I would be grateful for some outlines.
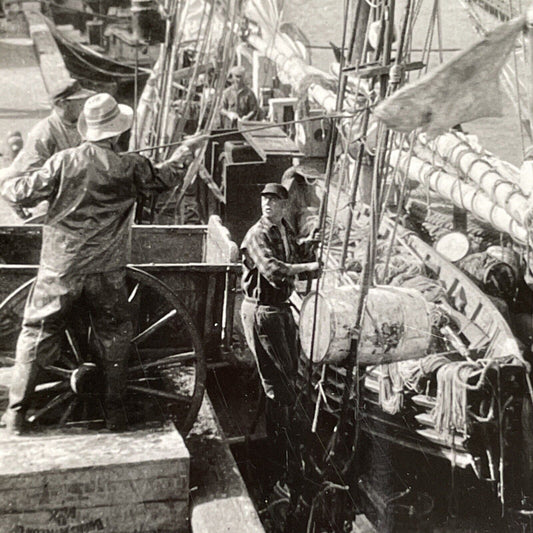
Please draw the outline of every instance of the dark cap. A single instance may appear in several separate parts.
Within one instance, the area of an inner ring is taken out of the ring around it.
[[[84,89],[77,80],[70,78],[59,83],[50,90],[50,96],[53,102],[56,103],[63,100],[86,99],[96,94],[94,91]]]
[[[286,188],[282,185],[278,183],[267,183],[264,187],[261,193],[262,196],[267,195],[272,195],[276,196],[281,199],[288,199],[288,192]]]

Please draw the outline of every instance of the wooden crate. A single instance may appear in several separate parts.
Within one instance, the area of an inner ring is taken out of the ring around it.
[[[121,433],[90,432],[85,430],[30,435],[22,437],[9,436],[4,430],[0,434],[0,533],[53,533],[105,531],[110,533],[173,532],[180,533],[188,530],[189,454],[179,433],[171,426],[156,430],[140,430]]]

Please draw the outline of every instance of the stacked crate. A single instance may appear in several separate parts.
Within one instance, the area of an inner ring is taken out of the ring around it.
[[[0,532],[27,533],[53,533],[105,531],[114,533],[169,532],[182,533],[188,529],[189,454],[179,433],[172,426],[153,430],[141,430],[122,433],[91,432],[84,430],[30,435],[23,437],[11,437],[4,430],[0,434]]]

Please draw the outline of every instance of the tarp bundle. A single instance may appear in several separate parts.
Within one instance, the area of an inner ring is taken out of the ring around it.
[[[454,58],[415,82],[405,86],[377,107],[375,113],[388,127],[397,131],[407,133],[419,128],[432,137],[444,132],[453,126],[486,116],[502,116],[502,98],[499,74],[520,32],[525,28],[525,17],[520,17],[499,26],[469,48],[459,54]]]

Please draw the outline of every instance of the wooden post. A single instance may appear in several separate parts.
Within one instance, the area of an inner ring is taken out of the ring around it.
[[[531,3],[527,10],[526,15],[527,38],[528,44],[529,66],[530,71],[529,72],[529,112],[530,126],[533,125],[533,3]]]
[[[365,48],[366,30],[368,23],[370,12],[370,3],[365,0],[359,0],[356,7],[354,21],[356,28],[352,31],[349,48],[349,55],[348,64],[350,65],[354,62],[358,64],[364,63],[363,52]]]

